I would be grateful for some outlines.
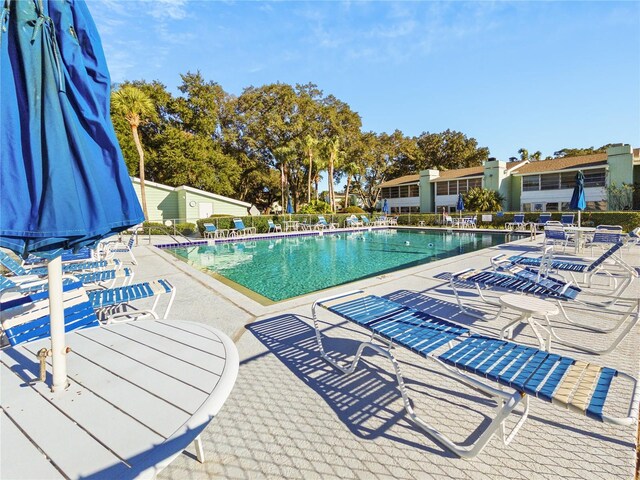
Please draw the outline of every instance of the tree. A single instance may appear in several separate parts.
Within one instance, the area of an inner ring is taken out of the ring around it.
[[[113,94],[113,106],[115,111],[124,116],[130,125],[135,144],[139,157],[139,173],[141,193],[141,202],[145,219],[148,219],[145,188],[144,182],[145,178],[144,171],[144,153],[138,132],[139,125],[147,118],[152,117],[155,113],[155,108],[153,103],[149,97],[141,90],[132,86],[127,86],[121,88]]]
[[[471,189],[465,194],[463,195],[465,207],[468,211],[486,212],[502,210],[502,205],[506,199],[498,192],[493,190],[476,187]]]
[[[304,140],[303,146],[305,155],[308,160],[308,174],[307,197],[307,202],[310,203],[312,199],[312,189],[313,171],[314,165],[313,161],[316,150],[318,144],[318,140],[311,135],[307,135]]]
[[[478,147],[477,141],[473,138],[468,138],[461,132],[447,130],[440,133],[432,133],[424,132],[415,140],[417,147],[417,153],[416,162],[412,169],[403,174],[414,173],[426,169],[435,169],[444,170],[465,168],[482,165],[489,157],[489,149],[485,147]]]

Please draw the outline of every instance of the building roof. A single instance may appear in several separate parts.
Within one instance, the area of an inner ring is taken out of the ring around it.
[[[420,180],[420,174],[415,174],[413,175],[407,175],[381,183],[378,187],[379,188],[397,186],[401,185],[418,184]]]
[[[461,178],[480,176],[484,176],[484,166],[480,166],[472,167],[451,170],[441,171],[439,177],[433,180],[436,182],[442,180],[447,180]]]
[[[196,194],[218,200],[242,206],[248,208],[252,206],[252,204],[217,194],[205,191],[184,185],[177,187],[172,187],[147,180],[145,180],[145,185],[149,185],[153,187],[170,191],[177,191],[184,190]],[[137,177],[131,177],[133,182],[139,184],[141,180]]]
[[[566,170],[572,170],[582,168],[602,166],[606,166],[608,157],[605,152],[596,154],[572,157],[565,157],[540,161],[534,161],[527,164],[518,169],[515,175],[524,175],[537,173],[552,172]]]

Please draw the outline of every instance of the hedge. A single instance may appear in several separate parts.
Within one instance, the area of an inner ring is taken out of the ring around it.
[[[582,213],[582,226],[613,225],[621,225],[626,232],[640,226],[640,211],[616,212],[604,212],[588,211]],[[282,214],[278,215],[247,216],[241,217],[246,227],[255,227],[258,233],[268,233],[268,225],[267,220],[271,219],[275,223],[281,225],[284,231],[284,221],[296,221],[313,224],[318,222],[318,215],[312,214]],[[475,213],[463,213],[463,216],[476,216],[478,228],[499,229],[505,229],[505,223],[512,222],[517,212],[502,212],[502,216],[497,216],[496,212]],[[398,220],[398,225],[418,226],[422,221],[424,226],[442,226],[442,215],[433,213],[417,214],[406,214],[394,215]],[[221,229],[234,229],[233,216],[216,215],[208,218],[197,220],[197,229],[203,236],[204,228],[204,223],[212,223]],[[330,223],[337,223],[341,227],[345,227],[345,220],[352,214],[324,214],[325,219]],[[534,222],[538,220],[540,213],[525,213],[525,222]],[[176,228],[184,234],[189,228],[194,229],[194,224],[177,224]],[[492,216],[492,222],[481,222],[482,214]],[[551,215],[553,220],[560,220],[563,213],[556,212]],[[145,223],[145,234],[148,226],[157,225],[163,228],[163,224],[153,224]],[[380,215],[368,215],[369,220],[373,221]],[[157,231],[166,235],[166,230],[172,230],[172,227],[165,227],[165,231]],[[574,219],[577,223],[577,211]]]
[[[586,211],[581,213],[581,226],[613,225],[618,225],[622,226],[624,231],[629,232],[640,225],[640,211],[611,212],[593,211]],[[496,212],[468,213],[463,212],[462,216],[477,216],[477,227],[484,228],[505,229],[505,223],[512,222],[515,215],[521,212],[502,212],[502,216],[497,216]],[[425,226],[442,226],[442,215],[436,214],[401,214],[397,216],[399,225],[418,226],[422,220]],[[525,222],[536,222],[540,216],[539,212],[529,212],[525,214]],[[574,212],[554,212],[552,215],[552,220],[561,221],[561,215]],[[492,215],[492,222],[481,222],[482,215],[488,215]],[[577,212],[575,212],[575,217],[574,221],[577,222]],[[454,217],[458,214],[452,214]]]
[[[174,225],[170,226],[166,226],[162,223],[156,222],[143,222],[143,234],[160,235],[174,234]],[[192,235],[195,231],[196,225],[192,223],[184,222],[186,223],[179,223],[175,224],[175,230],[185,236]]]

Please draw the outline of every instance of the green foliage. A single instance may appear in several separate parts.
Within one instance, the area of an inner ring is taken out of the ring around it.
[[[331,213],[331,208],[329,204],[323,201],[319,200],[314,200],[308,204],[304,205],[300,209],[299,207],[298,213],[305,214],[320,214]]]
[[[175,229],[180,233],[185,236],[188,236],[194,233],[196,225],[193,223],[187,222],[183,222],[185,223],[179,223],[175,224]]]
[[[366,211],[359,207],[355,206],[348,206],[350,207],[344,208],[341,212],[341,213],[346,214],[364,214],[367,212]]]
[[[502,210],[502,205],[506,199],[498,192],[490,189],[476,187],[463,194],[465,210],[471,212],[489,212]]]
[[[606,188],[608,196],[608,208],[612,210],[630,210],[633,206],[633,196],[635,188],[634,185],[624,183],[620,186],[614,183],[610,183]]]

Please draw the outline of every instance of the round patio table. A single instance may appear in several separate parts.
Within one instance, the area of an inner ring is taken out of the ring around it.
[[[539,343],[540,349],[548,351],[550,347],[551,333],[550,321],[548,317],[559,313],[559,309],[554,303],[535,297],[525,295],[511,294],[505,294],[498,299],[501,306],[500,311],[496,318],[500,317],[504,310],[509,309],[519,312],[520,316],[516,319],[508,323],[501,331],[501,338],[513,339],[513,328],[519,323],[524,323],[530,325]],[[543,317],[546,323],[544,326],[535,317]],[[547,333],[546,338],[542,335],[541,330]]]
[[[203,324],[163,320],[159,321],[137,321],[78,330],[67,334],[69,388],[52,394],[47,383],[36,381],[39,371],[38,350],[51,347],[48,339],[0,350],[0,429],[2,433],[0,460],[2,478],[153,478],[192,442],[196,440],[196,454],[201,462],[205,458],[198,436],[224,404],[235,382],[239,365],[237,349],[228,337],[216,329]],[[49,364],[46,382],[50,383],[51,373]]]

